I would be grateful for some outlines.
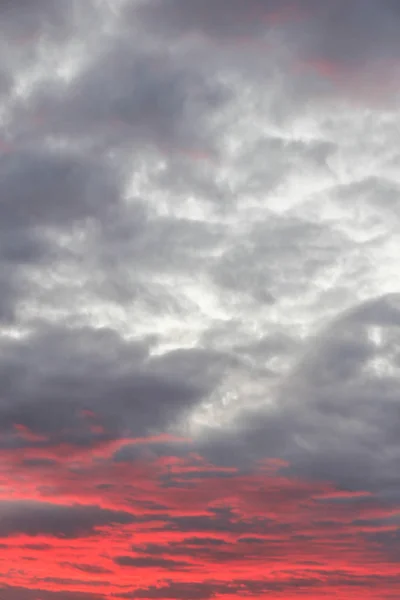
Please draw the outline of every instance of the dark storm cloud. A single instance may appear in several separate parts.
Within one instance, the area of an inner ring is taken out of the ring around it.
[[[283,41],[288,47],[300,54],[300,59],[313,62],[329,63],[341,67],[363,67],[369,62],[398,60],[400,56],[400,44],[397,33],[400,20],[400,14],[397,4],[391,0],[356,0],[350,3],[345,0],[329,0],[322,2],[315,0],[249,0],[245,2],[238,0],[195,0],[189,3],[182,0],[150,0],[141,6],[146,23],[155,31],[176,35],[199,33],[215,40],[246,40],[250,42],[273,31],[281,33]]]
[[[253,460],[266,455],[284,457],[292,466],[288,472],[334,481],[346,488],[372,488],[389,494],[399,477],[398,462],[400,451],[398,436],[400,425],[400,406],[398,400],[398,379],[397,370],[399,366],[400,312],[399,295],[393,294],[363,303],[339,316],[310,341],[309,350],[305,349],[302,357],[282,386],[277,406],[263,411],[248,411],[248,426],[244,426],[246,411],[240,413],[240,428],[232,429],[231,436],[218,436],[213,443],[211,435],[204,447],[205,454],[211,451],[213,458],[226,464],[247,458]],[[373,339],[373,331],[382,337],[377,345]],[[380,371],[379,360],[383,362]]]
[[[41,543],[43,544],[25,544],[21,547],[28,550],[43,551],[51,550],[52,548],[53,547],[49,544]]]
[[[81,410],[93,410],[105,428],[105,435],[113,437],[117,432],[128,431],[135,435],[144,435],[148,432],[162,430],[180,414],[206,395],[210,383],[205,376],[213,358],[204,361],[203,382],[198,371],[193,377],[185,370],[185,353],[166,369],[162,369],[163,358],[150,359],[148,355],[149,344],[124,341],[116,332],[107,329],[75,328],[65,328],[59,326],[40,329],[37,333],[20,341],[4,341],[0,346],[0,376],[3,392],[0,404],[1,426],[4,432],[17,423],[35,432],[40,432],[49,436],[50,443],[63,440],[82,444],[90,444],[93,439]]]
[[[95,575],[102,574],[112,573],[111,570],[101,566],[88,564],[84,564],[64,562],[59,565],[61,566],[70,567],[78,571]]]
[[[399,24],[400,14],[393,0],[357,0],[349,4],[343,0],[335,1],[330,0],[324,3],[310,2],[309,22],[305,29],[304,42],[306,51],[308,50],[310,58],[314,56],[340,65],[357,66],[364,65],[370,61],[391,60],[398,60],[400,56],[400,44],[396,32]]]
[[[93,50],[93,58],[67,86],[55,81],[50,85],[47,81],[38,86],[30,101],[34,111],[47,115],[41,130],[75,138],[84,135],[93,140],[102,140],[106,150],[111,146],[125,148],[142,153],[155,145],[169,153],[201,150],[206,151],[213,146],[209,124],[211,116],[229,100],[229,92],[203,69],[192,69],[182,56],[175,56],[167,52],[150,51],[139,48],[130,36],[126,39],[120,37],[106,41],[100,51]]]
[[[0,275],[0,322],[5,323],[14,321],[15,315],[15,308],[16,304],[20,298],[22,291],[21,287],[18,281],[14,270],[11,265],[3,265],[2,273]]]
[[[132,522],[132,516],[126,513],[108,510],[93,506],[70,506],[41,503],[37,502],[16,502],[0,501],[0,537],[7,537],[18,534],[25,534],[29,536],[48,535],[63,538],[70,538],[84,537],[95,532],[96,527],[116,524],[128,524]]]
[[[194,547],[203,546],[220,546],[226,543],[224,540],[212,537],[213,538],[207,537],[189,537],[184,539],[184,543],[190,546],[196,546]]]
[[[42,600],[105,600],[105,596],[101,594],[93,593],[59,591],[50,591],[38,588],[36,589],[31,589],[23,587],[7,585],[5,586],[0,586],[2,600],[21,600],[22,598],[25,600],[36,600],[39,598]]]
[[[156,28],[165,29],[175,33],[179,31],[185,33],[200,32],[208,36],[234,38],[239,36],[263,34],[266,26],[265,20],[279,12],[285,4],[276,0],[250,0],[245,3],[240,0],[234,0],[230,2],[226,0],[195,0],[189,4],[181,0],[151,0],[141,8],[150,25]],[[128,4],[127,11],[132,10]]]
[[[178,561],[166,558],[151,556],[131,556],[118,556],[113,559],[116,564],[124,567],[157,569],[158,568],[172,570],[177,569],[181,570],[189,567],[189,563],[182,561]]]
[[[115,183],[105,165],[93,163],[83,156],[36,148],[31,151],[14,152],[3,157],[0,164],[0,174],[3,192],[0,207],[0,225],[7,231],[13,230],[15,234],[20,230],[25,233],[24,228],[30,233],[31,229],[46,227],[67,228],[77,221],[94,216],[100,218],[103,214],[112,209],[118,197]],[[25,254],[21,252],[22,260]]]
[[[20,35],[24,33],[33,35],[41,32],[47,28],[52,28],[56,29],[58,34],[66,29],[73,19],[74,13],[74,0],[67,0],[60,5],[56,4],[50,0],[1,0],[0,5],[0,29],[13,35]]]

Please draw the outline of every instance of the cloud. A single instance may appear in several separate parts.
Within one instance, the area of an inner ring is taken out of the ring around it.
[[[105,329],[77,328],[65,329],[58,327],[43,328],[40,333],[19,342],[12,342],[2,348],[7,361],[3,363],[3,383],[8,392],[0,406],[3,431],[16,423],[33,431],[49,437],[49,444],[60,441],[89,444],[97,437],[112,437],[126,431],[140,435],[167,427],[174,414],[186,409],[207,392],[207,382],[193,377],[193,381],[181,372],[185,357],[176,361],[175,368],[170,364],[168,371],[159,369],[163,361],[148,358],[148,344],[123,341],[114,331]],[[89,409],[94,410],[99,421],[97,433],[81,412]],[[205,354],[205,370],[209,360]]]
[[[65,566],[70,566],[75,569],[79,571],[96,575],[97,574],[113,573],[112,572],[112,571],[103,567],[94,565],[86,564],[65,563],[64,567]]]
[[[7,0],[3,0],[0,6],[0,12],[2,23],[2,28],[6,31],[10,29],[15,34],[15,29],[19,32],[24,29],[30,31],[35,30],[39,30],[44,26],[51,26],[58,29],[65,27],[71,20],[72,1],[68,0],[62,7],[56,7],[48,0],[34,0],[28,3],[24,1],[10,2]]]
[[[395,557],[397,547],[392,535],[398,527],[398,505],[385,502],[369,492],[356,493],[340,489],[330,483],[301,479],[285,473],[286,468],[273,461],[246,471],[231,468],[229,476],[219,476],[215,467],[191,451],[181,457],[144,455],[128,462],[112,462],[112,444],[99,455],[95,449],[69,456],[69,460],[45,468],[31,469],[14,459],[2,473],[14,491],[14,500],[10,502],[4,490],[1,502],[2,518],[2,534],[7,544],[7,553],[3,559],[2,571],[15,582],[50,591],[61,588],[68,592],[84,592],[94,587],[99,592],[117,597],[150,597],[155,592],[154,581],[160,581],[163,592],[185,590],[189,594],[189,581],[203,593],[210,585],[227,595],[246,589],[255,595],[264,591],[279,593],[302,587],[345,591],[350,587],[364,587],[373,579],[378,589],[388,580],[393,587],[397,586]],[[36,563],[53,574],[50,578],[39,575],[32,579]],[[214,475],[208,478],[186,476],[208,470]],[[131,569],[140,577],[140,586],[132,586]],[[112,481],[108,487],[98,486],[99,481]],[[362,571],[352,571],[349,566],[357,563]],[[71,504],[78,498],[81,505]]]
[[[293,3],[287,3],[283,5],[275,0],[251,0],[245,7],[240,0],[235,0],[230,4],[222,0],[213,3],[207,0],[203,3],[196,1],[189,6],[180,0],[168,0],[165,4],[157,0],[143,5],[142,10],[154,26],[169,28],[174,31],[179,30],[187,31],[196,30],[211,36],[221,36],[234,37],[246,34],[262,34],[270,18],[273,22],[280,13],[283,17],[289,8],[294,8]],[[132,8],[128,3],[127,8],[128,12]]]
[[[112,204],[115,197],[115,187],[111,181],[107,181],[107,172],[98,164],[92,164],[83,157],[43,150],[35,149],[35,151],[15,153],[3,157],[1,170],[5,193],[1,206],[2,227],[9,229],[27,228],[29,230],[37,228],[52,227],[56,229],[68,228],[76,222],[94,216],[101,218],[102,211]]]
[[[1,593],[6,599],[61,600],[140,598],[282,597],[361,596],[370,600],[398,598],[399,426],[399,210],[398,7],[388,0],[343,1],[207,0],[166,0],[66,3],[35,2],[0,2],[0,50],[4,59],[0,74],[0,475]]]
[[[20,300],[35,289],[35,275],[39,269],[51,269],[52,263],[63,252],[57,241],[57,237],[67,234],[73,228],[88,219],[102,219],[111,209],[116,197],[116,186],[105,170],[82,157],[60,153],[56,151],[35,149],[34,151],[17,151],[2,157],[0,169],[4,192],[0,208],[1,236],[1,259],[3,284],[0,301],[4,321],[13,323],[17,317]]]
[[[151,556],[144,557],[142,556],[137,557],[129,556],[119,556],[114,558],[114,562],[120,566],[125,567],[141,568],[160,569],[158,568],[172,570],[179,568],[180,569],[187,567],[187,563],[182,561],[178,561]]]
[[[21,596],[22,593],[27,600],[35,600],[39,597],[43,600],[104,600],[104,596],[90,593],[77,593],[73,592],[71,593],[63,591],[50,591],[24,588],[16,586],[10,586],[9,585],[0,587],[4,600],[18,600]]]
[[[41,503],[19,502],[11,502],[1,501],[0,506],[2,521],[0,528],[0,536],[5,537],[23,533],[29,536],[48,535],[70,538],[75,538],[93,533],[96,527],[108,524],[124,524],[132,522],[132,517],[128,514],[104,510],[94,507],[64,506]]]
[[[202,128],[206,127],[206,121],[211,111],[217,109],[224,99],[223,90],[216,84],[210,82],[198,73],[191,73],[186,65],[175,64],[168,54],[157,56],[145,54],[140,55],[130,43],[119,45],[100,55],[95,63],[90,65],[87,72],[83,72],[71,91],[71,98],[64,99],[63,114],[68,116],[68,112],[72,109],[71,121],[86,128],[90,122],[100,124],[114,121],[117,128],[127,128],[133,145],[140,147],[152,141],[168,147],[185,149],[201,143]]]
[[[234,41],[243,38],[250,42],[256,37],[263,37],[276,30],[283,33],[285,41],[293,48],[299,48],[303,56],[312,60],[328,61],[332,64],[353,65],[381,59],[398,59],[399,44],[395,32],[399,14],[396,4],[390,0],[379,2],[372,0],[366,2],[356,1],[350,5],[342,0],[326,2],[322,4],[313,0],[299,0],[280,2],[273,0],[251,0],[245,4],[239,0],[231,2],[220,0],[213,2],[196,0],[189,5],[181,0],[153,0],[142,4],[139,9],[151,26],[173,35],[179,32],[184,34],[199,33],[210,38]],[[135,5],[127,4],[127,12],[133,11],[136,15]]]
[[[289,580],[284,580],[280,582],[264,580],[242,581],[238,581],[234,583],[221,583],[217,581],[212,581],[201,583],[191,583],[177,584],[171,583],[163,587],[154,587],[147,589],[139,590],[131,595],[123,595],[122,598],[173,598],[184,599],[188,597],[208,600],[216,592],[226,597],[234,597],[240,593],[257,597],[258,594],[289,591],[302,594],[306,590],[317,590],[322,586],[319,582],[306,578],[299,577]],[[337,576],[337,583],[344,586],[350,592],[360,588],[362,591],[366,585],[370,590],[377,582],[372,578],[362,579],[355,577],[349,577],[348,579],[344,573]]]

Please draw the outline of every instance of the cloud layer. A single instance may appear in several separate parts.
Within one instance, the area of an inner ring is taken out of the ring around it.
[[[197,599],[248,597],[276,599],[356,597],[391,600],[399,596],[400,402],[399,175],[398,6],[392,1],[236,0],[132,0],[35,2],[0,2],[0,227],[0,595],[3,600],[99,600],[124,598]]]

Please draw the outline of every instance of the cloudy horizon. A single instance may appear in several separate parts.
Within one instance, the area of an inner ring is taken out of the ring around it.
[[[400,7],[395,0],[29,0],[0,1],[0,600],[199,600],[245,598],[279,600],[351,598],[396,600],[400,591],[400,287],[397,269],[400,255],[400,37]]]

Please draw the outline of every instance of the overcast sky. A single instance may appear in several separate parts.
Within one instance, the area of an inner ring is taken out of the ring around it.
[[[400,85],[400,0],[0,0],[0,600],[229,600],[247,598],[275,600],[323,599],[398,600],[400,592]]]

